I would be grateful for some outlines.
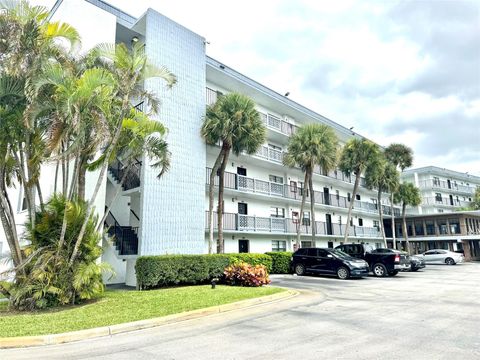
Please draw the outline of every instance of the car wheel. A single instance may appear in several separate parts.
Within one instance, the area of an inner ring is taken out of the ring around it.
[[[395,276],[399,273],[397,272],[399,271],[395,270],[391,272],[390,271],[389,276]]]
[[[350,274],[349,275],[349,270],[345,267],[339,267],[337,270],[337,277],[342,280],[345,280],[349,278]]]
[[[305,273],[305,266],[302,264],[297,264],[295,267],[295,273],[300,276],[304,275]]]
[[[385,277],[387,274],[387,270],[385,266],[383,264],[379,263],[374,265],[372,270],[375,276],[378,277]]]
[[[455,265],[455,261],[451,258],[446,258],[445,261],[446,264],[449,265]]]

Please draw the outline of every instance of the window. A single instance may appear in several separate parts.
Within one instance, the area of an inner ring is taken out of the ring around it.
[[[363,219],[361,218],[358,219],[358,224],[359,226],[363,226]]]
[[[377,199],[373,198],[371,198],[372,203],[374,204],[374,208],[378,210],[378,208]]]
[[[249,214],[248,213],[248,204],[246,203],[238,203],[238,214],[245,215]]]
[[[448,234],[448,232],[447,221],[443,219],[442,220],[438,220],[437,222],[440,234]]]
[[[299,212],[295,211],[292,211],[292,221],[294,224],[298,224],[299,222]]]
[[[271,207],[270,210],[270,215],[271,217],[284,218],[285,216],[285,210],[284,208],[276,207]]]
[[[415,235],[424,235],[423,221],[415,221]]]
[[[350,226],[353,226],[353,218],[350,218]]]
[[[307,255],[308,250],[304,248],[299,248],[301,249],[297,250],[296,255]],[[302,247],[303,245],[304,241],[303,243],[302,241]]]
[[[269,175],[269,181],[274,183],[283,184],[283,177],[278,176],[274,175]]]
[[[272,240],[272,251],[275,252],[286,251],[286,241],[280,240]]]
[[[247,176],[247,169],[242,167],[237,167],[237,174],[243,176]]]
[[[326,250],[321,249],[317,249],[317,256],[325,258],[327,257],[328,253]]]
[[[379,221],[377,220],[373,220],[373,227],[377,228],[378,232],[380,230]]]
[[[459,219],[449,219],[450,231],[451,234],[460,234],[461,232]]]
[[[339,190],[336,190],[336,199],[339,200],[340,199]]]
[[[429,235],[435,235],[435,224],[433,220],[428,220],[425,222],[426,226],[426,234]]]
[[[310,226],[310,212],[304,212],[302,221],[302,225],[309,226]]]
[[[301,241],[301,247],[303,248],[307,248],[312,246],[312,242],[310,241]]]
[[[361,198],[360,194],[356,194],[356,200],[361,200]]]
[[[297,191],[297,182],[295,181],[290,181],[290,191],[296,193]]]
[[[349,193],[347,193],[347,199],[349,203],[351,200],[351,194]]]
[[[333,249],[334,245],[335,244],[331,241],[328,241],[328,248],[329,248]]]
[[[436,193],[435,196],[435,201],[438,202],[442,202],[442,197],[441,193]]]
[[[433,185],[436,186],[440,186],[440,179],[438,177],[434,177],[433,180]]]

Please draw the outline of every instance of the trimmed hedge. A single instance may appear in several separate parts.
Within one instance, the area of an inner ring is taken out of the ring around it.
[[[267,252],[266,255],[269,255],[272,259],[272,269],[271,273],[274,274],[287,274],[291,273],[290,267],[291,259],[293,253],[291,252]]]
[[[272,269],[272,259],[269,255],[263,254],[257,254],[243,253],[241,254],[222,254],[200,255],[170,255],[148,256],[142,256],[137,259],[135,267],[137,280],[137,286],[141,289],[146,289],[172,285],[205,283],[214,278],[222,278],[226,267],[237,262],[245,262],[251,265],[264,265],[270,273]]]

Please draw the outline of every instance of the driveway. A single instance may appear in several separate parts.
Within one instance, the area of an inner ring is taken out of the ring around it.
[[[480,359],[480,263],[467,263],[454,266],[432,265],[416,273],[402,273],[392,278],[370,278],[344,281],[326,277],[299,277],[288,275],[272,276],[272,284],[302,290],[302,294],[290,300],[141,331],[117,335],[112,337],[47,347],[0,351],[0,358],[7,359],[247,359],[442,359],[457,360]]]

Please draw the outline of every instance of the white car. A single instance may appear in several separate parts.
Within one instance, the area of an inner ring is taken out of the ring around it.
[[[442,249],[434,249],[424,252],[426,253],[421,254],[424,258],[426,264],[442,264],[453,265],[464,262],[464,258],[463,254],[450,251]]]

